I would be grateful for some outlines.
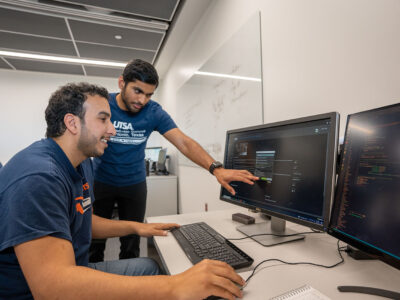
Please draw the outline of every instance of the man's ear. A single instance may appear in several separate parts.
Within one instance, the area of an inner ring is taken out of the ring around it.
[[[120,90],[121,89],[122,91],[123,87],[124,89],[125,83],[123,79],[123,76],[121,76],[123,75],[119,76],[118,81],[118,85]]]
[[[66,127],[66,129],[74,135],[75,135],[79,132],[80,126],[80,121],[79,117],[74,115],[70,113],[69,113],[64,116],[64,123]]]

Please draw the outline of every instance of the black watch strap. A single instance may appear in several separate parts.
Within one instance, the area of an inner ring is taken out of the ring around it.
[[[214,161],[210,166],[209,168],[209,172],[213,175],[213,173],[216,168],[220,168],[223,167],[222,163],[218,161]]]

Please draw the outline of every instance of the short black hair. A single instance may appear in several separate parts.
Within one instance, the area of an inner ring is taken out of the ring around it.
[[[134,59],[127,64],[123,72],[122,76],[125,83],[134,82],[137,80],[150,84],[154,85],[157,87],[159,83],[159,79],[158,74],[156,70],[153,65],[143,60],[139,59]]]
[[[64,122],[64,116],[69,113],[77,116],[82,120],[84,120],[85,111],[83,105],[89,95],[93,96],[98,95],[107,99],[108,97],[108,92],[105,88],[95,85],[83,82],[81,83],[69,83],[61,87],[52,94],[45,112],[45,117],[47,125],[46,133],[46,137],[51,138],[55,138],[63,135],[66,129]]]

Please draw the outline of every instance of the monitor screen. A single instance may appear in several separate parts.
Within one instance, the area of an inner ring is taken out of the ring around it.
[[[343,153],[341,161],[336,194],[329,229],[329,233],[355,247],[365,251],[377,253],[381,255],[382,260],[399,267],[400,263],[400,239],[398,238],[400,230],[400,104],[394,105],[349,115],[347,122]]]
[[[163,147],[150,147],[145,149],[145,158],[146,160],[150,160],[154,162],[157,162],[159,157],[159,153],[162,148]]]
[[[224,162],[225,168],[232,169],[247,170],[260,178],[253,186],[240,182],[231,182],[231,186],[236,190],[236,196],[232,195],[222,187],[220,199],[231,203],[265,212],[266,214],[322,230],[327,229],[334,184],[338,125],[338,113],[329,113],[314,116],[242,129],[232,130],[227,132]]]

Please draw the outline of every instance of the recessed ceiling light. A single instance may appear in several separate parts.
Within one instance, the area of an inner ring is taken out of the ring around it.
[[[118,40],[121,40],[122,38],[122,36],[120,35],[115,35],[114,38]]]
[[[76,58],[45,55],[26,53],[6,51],[0,51],[0,56],[11,57],[27,58],[37,60],[51,61],[64,62],[82,64],[94,65],[98,65],[114,67],[120,67],[122,68],[126,66],[126,63],[119,62],[115,62],[96,60]]]

